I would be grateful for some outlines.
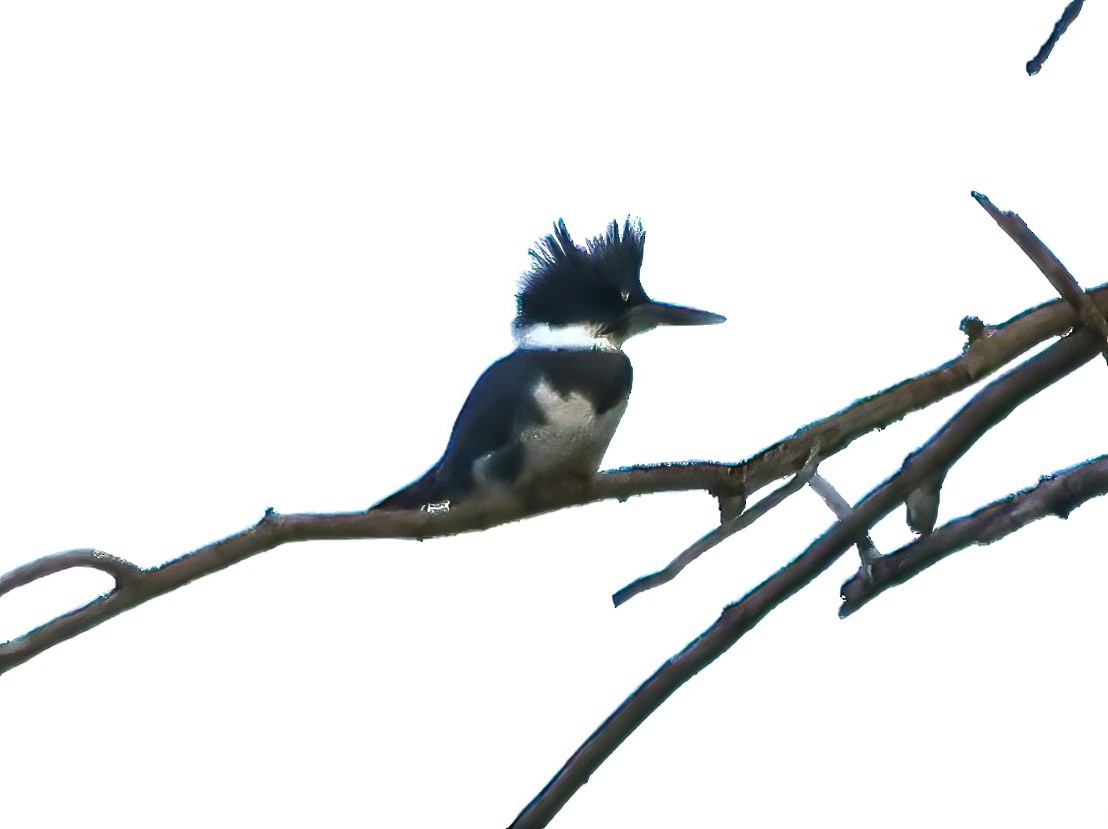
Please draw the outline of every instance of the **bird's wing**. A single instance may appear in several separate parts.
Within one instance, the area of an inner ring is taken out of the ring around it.
[[[479,458],[509,449],[515,437],[528,419],[541,419],[541,415],[530,393],[541,375],[541,368],[530,351],[516,351],[491,365],[475,383],[455,421],[449,442],[442,458],[421,478],[375,505],[373,509],[408,509],[463,496],[473,488],[472,465]]]
[[[526,428],[544,423],[544,415],[534,396],[535,389],[542,379],[560,394],[580,393],[587,397],[599,414],[627,399],[631,384],[631,366],[623,352],[598,352],[584,364],[573,351],[518,350],[491,365],[476,382],[457,417],[445,453],[438,463],[421,478],[378,504],[375,508],[399,509],[416,508],[431,503],[462,498],[470,492],[476,483],[473,477],[474,463],[481,460],[484,475],[510,482],[516,476],[523,461],[523,447],[518,438]]]
[[[485,457],[483,474],[508,482],[516,478],[523,460],[523,447],[519,438],[525,431],[546,421],[546,415],[534,394],[541,382],[565,399],[575,394],[586,398],[597,416],[626,401],[631,388],[631,365],[625,355],[620,351],[528,350],[519,350],[495,363],[478,380],[457,418],[439,473],[461,488],[472,485],[473,462]]]
[[[535,351],[522,350],[514,352],[491,365],[476,382],[456,419],[447,448],[439,465],[443,487],[460,494],[473,486],[473,464],[481,458],[487,458],[495,465],[486,471],[510,479],[513,466],[522,461],[518,437],[527,426],[543,422],[543,415],[533,395],[534,390],[543,376],[543,367]]]

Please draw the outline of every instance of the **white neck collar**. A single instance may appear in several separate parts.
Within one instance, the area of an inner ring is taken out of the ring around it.
[[[553,326],[543,323],[536,323],[517,328],[513,331],[518,349],[562,349],[583,350],[596,349],[608,351],[618,350],[618,346],[606,337],[598,336],[596,327],[586,324],[577,324],[561,326]]]

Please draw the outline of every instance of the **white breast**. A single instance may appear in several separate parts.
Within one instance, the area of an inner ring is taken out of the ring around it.
[[[524,478],[531,479],[557,474],[569,474],[577,476],[590,476],[596,473],[626,408],[626,399],[598,416],[589,399],[577,394],[561,395],[544,381],[536,389],[535,398],[547,422],[533,427],[522,436],[525,449]]]

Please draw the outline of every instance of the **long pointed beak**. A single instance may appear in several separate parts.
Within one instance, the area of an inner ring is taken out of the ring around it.
[[[650,327],[661,325],[674,325],[678,326],[719,324],[726,321],[726,317],[710,312],[688,307],[665,303],[653,301],[636,309],[647,319],[652,321]]]
[[[635,335],[652,329],[660,325],[670,325],[681,326],[719,324],[727,319],[721,315],[688,307],[653,301],[634,306],[604,333],[620,343]]]

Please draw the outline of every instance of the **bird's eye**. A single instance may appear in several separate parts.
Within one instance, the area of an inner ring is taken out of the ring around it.
[[[621,296],[621,300],[625,302],[629,301],[630,295],[629,291],[622,291],[620,295]]]

